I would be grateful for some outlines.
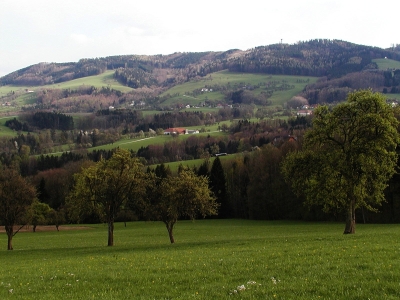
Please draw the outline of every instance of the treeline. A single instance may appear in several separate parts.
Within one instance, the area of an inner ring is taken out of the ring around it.
[[[383,89],[383,93],[400,93],[400,69],[396,69],[398,70],[389,70],[384,72],[384,84],[385,88]]]
[[[35,114],[21,116],[20,118],[22,122],[14,118],[5,122],[5,126],[6,126],[13,130],[18,131],[33,131],[37,129],[67,130],[74,130],[74,122],[72,117],[64,114],[59,113],[39,112],[33,113]]]
[[[367,87],[382,92],[384,88],[384,71],[364,71],[366,72],[350,73],[340,78],[336,78],[329,80],[328,77],[321,77],[316,83],[307,85],[300,95],[308,100],[309,104],[322,104],[326,103],[341,102],[345,100],[349,92]]]
[[[151,70],[147,70],[146,68],[140,67],[136,69],[126,68],[120,68],[116,70],[114,74],[114,78],[124,85],[128,86],[132,88],[137,88],[146,86],[150,87],[158,84],[157,80],[152,73]]]
[[[301,148],[301,140],[286,139],[276,144],[271,142],[260,147],[256,150],[236,155],[224,160],[205,158],[201,165],[192,169],[199,176],[207,176],[209,180],[209,187],[217,197],[217,202],[221,204],[217,218],[238,218],[271,220],[286,219],[316,221],[326,220],[335,221],[343,220],[345,214],[341,211],[335,211],[328,214],[323,212],[322,207],[314,207],[310,210],[303,206],[303,199],[296,197],[285,182],[281,173],[281,163],[287,153]],[[115,151],[98,151],[84,157],[73,154],[67,154],[57,159],[60,167],[40,170],[35,174],[31,176],[31,181],[38,188],[40,201],[47,204],[55,210],[64,214],[66,218],[64,222],[72,222],[68,217],[68,208],[65,201],[71,191],[73,184],[73,175],[83,167],[102,159],[109,159]],[[378,214],[360,210],[357,217],[360,222],[400,222],[400,188],[397,174],[391,180],[386,191],[386,201],[380,209]],[[141,219],[142,215],[137,215],[134,211],[124,210],[117,216],[116,221],[127,221]],[[101,217],[94,212],[84,216],[83,222],[101,222]],[[171,174],[169,168],[162,165],[147,167],[147,171],[153,171]],[[42,156],[38,159],[38,167],[48,163],[47,167],[55,163],[49,158]]]
[[[33,114],[27,114],[20,117],[24,122],[21,122],[15,118],[5,122],[5,126],[17,131],[32,131],[35,129],[42,129],[65,130],[74,130],[74,122],[72,117],[61,113],[51,112],[37,112]]]
[[[313,76],[320,77],[327,76],[330,78],[337,78],[349,73],[358,72],[367,69],[373,68],[372,59],[388,57],[389,59],[400,60],[400,53],[373,47],[354,44],[338,40],[317,39],[304,42],[299,42],[292,45],[284,44],[280,44],[258,47],[250,50],[243,56],[230,60],[227,64],[229,70],[238,72],[261,73],[291,75]]]
[[[400,70],[381,71],[375,70],[348,74],[342,77],[329,80],[328,77],[321,77],[316,83],[308,85],[306,87],[300,95],[308,100],[310,104],[338,103],[346,99],[348,93],[357,90],[367,87],[385,94],[395,93],[393,94],[400,93]]]

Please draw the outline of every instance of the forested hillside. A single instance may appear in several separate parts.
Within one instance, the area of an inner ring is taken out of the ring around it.
[[[69,107],[68,112],[93,111],[106,108],[105,106],[144,100],[151,103],[155,107],[169,97],[157,98],[163,93],[174,86],[203,78],[212,73],[223,70],[234,72],[258,74],[309,76],[321,78],[318,83],[308,85],[300,95],[313,104],[337,102],[343,101],[349,92],[362,88],[372,88],[373,90],[389,94],[400,94],[400,70],[379,68],[376,60],[384,59],[395,62],[400,61],[400,53],[398,45],[389,49],[366,46],[338,40],[317,39],[293,44],[276,44],[245,50],[234,49],[222,52],[175,53],[168,55],[129,55],[82,59],[77,62],[65,63],[39,63],[11,73],[0,79],[0,85],[33,86],[53,85],[79,78],[102,74],[106,71],[112,71],[113,78],[123,85],[135,89],[135,92],[123,94],[106,86],[102,89],[84,86],[76,90],[62,91],[56,88],[46,88],[46,93],[39,94],[37,101],[41,109],[51,108],[48,104],[58,100],[59,107]],[[256,92],[256,97],[252,96],[254,104],[267,104],[268,94]],[[2,100],[8,102],[13,101],[18,95],[10,93]],[[230,93],[243,92],[237,90]]]
[[[41,85],[62,82],[77,78],[100,74],[107,70],[115,70],[115,77],[123,83],[134,88],[157,85],[169,86],[189,80],[197,76],[203,76],[216,71],[227,69],[231,71],[240,72],[314,76],[319,77],[337,78],[349,73],[371,70],[377,70],[377,65],[371,60],[379,58],[386,58],[400,61],[400,51],[396,48],[388,49],[359,45],[344,41],[319,39],[293,44],[277,44],[258,47],[244,51],[235,49],[223,52],[177,53],[166,55],[156,55],[150,56],[138,55],[113,56],[101,58],[82,59],[75,63],[41,63],[16,71],[1,78],[0,85]]]

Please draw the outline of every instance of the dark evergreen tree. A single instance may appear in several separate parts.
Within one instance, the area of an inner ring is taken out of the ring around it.
[[[42,177],[38,186],[37,187],[37,196],[40,202],[43,203],[49,204],[49,196],[46,190],[46,186],[45,179]]]
[[[220,205],[218,217],[223,218],[227,218],[231,217],[231,209],[228,202],[226,183],[226,179],[224,171],[219,157],[216,157],[212,165],[210,173],[210,187],[217,199],[216,200]]]
[[[155,174],[157,177],[162,179],[167,178],[167,177],[172,175],[171,171],[169,167],[170,166],[166,167],[165,166],[162,162],[162,164],[156,166],[155,170]]]
[[[197,171],[197,175],[200,176],[209,176],[209,167],[210,163],[209,159],[205,159],[198,169]]]

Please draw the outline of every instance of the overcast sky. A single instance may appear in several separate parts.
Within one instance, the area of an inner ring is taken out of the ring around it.
[[[145,0],[141,1],[123,0],[0,0],[0,77],[38,62],[75,62],[82,58],[90,58],[129,54],[170,54],[176,52],[223,51],[231,49],[239,49],[244,50],[258,46],[274,44],[281,41],[291,44],[316,38],[339,39],[359,44],[388,48],[393,44],[400,44],[396,20],[389,17],[396,14],[397,0],[391,0],[382,2],[366,0],[285,0],[277,1],[255,0],[240,1],[204,0],[200,1],[178,0]]]

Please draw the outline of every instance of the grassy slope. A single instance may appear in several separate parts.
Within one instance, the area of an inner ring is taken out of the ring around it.
[[[198,168],[204,161],[204,159],[195,159],[193,160],[181,161],[166,163],[164,165],[169,167],[172,173],[177,173],[178,169],[181,164],[188,167],[192,169],[195,167]],[[243,154],[230,154],[232,155],[220,156],[220,159],[223,164],[229,162],[229,160],[233,160],[234,158],[239,156]],[[210,157],[209,159],[210,165],[210,169],[215,159],[215,157]],[[151,168],[154,168],[158,165],[152,165]]]
[[[7,85],[5,86],[0,86],[0,97],[5,96],[9,93],[15,91],[13,92],[25,93],[25,89],[27,89],[30,87],[26,86],[19,86]]]
[[[400,69],[400,62],[398,61],[393,60],[389,59],[374,59],[373,62],[377,63],[378,67],[380,70],[393,69]]]
[[[94,225],[92,229],[77,231],[18,233],[14,238],[14,251],[6,251],[6,234],[0,234],[0,278],[0,299],[217,299],[400,299],[400,266],[398,241],[400,237],[400,225],[369,225],[359,224],[355,235],[342,235],[343,224],[230,220],[201,220],[195,222],[179,221],[175,230],[176,244],[170,245],[164,224],[157,222],[143,222],[129,223],[125,228],[120,222],[115,225],[115,247],[106,247],[107,229],[106,225]],[[242,284],[246,289],[235,293]]]
[[[8,136],[12,137],[17,135],[17,132],[12,130],[5,126],[5,122],[8,120],[12,119],[17,116],[11,116],[7,117],[0,117],[0,137],[7,136]]]
[[[105,87],[109,86],[110,88],[124,92],[128,92],[133,90],[132,88],[121,85],[120,83],[113,78],[114,71],[110,70],[99,75],[86,77],[81,78],[61,83],[57,84],[49,85],[43,87],[45,88],[49,88],[66,89],[70,88],[72,89],[77,88],[84,85],[87,86],[94,86],[98,88]]]
[[[169,135],[162,135],[158,136],[146,138],[123,139],[116,142],[112,144],[98,146],[98,147],[89,148],[88,151],[94,150],[103,149],[109,150],[118,147],[124,149],[132,150],[137,151],[139,148],[149,146],[147,145],[163,144],[167,142],[173,141],[173,137]],[[195,135],[202,136],[210,134],[215,135],[224,134],[220,132],[206,132],[204,133],[200,133]],[[186,139],[192,135],[180,135],[178,138],[182,140]],[[207,130],[216,130],[217,124],[212,127],[207,127]],[[196,129],[200,129],[200,127],[196,127]],[[192,128],[191,126],[186,128]]]
[[[206,86],[219,85],[228,85],[228,83],[232,86],[235,84],[240,84],[255,85],[272,81],[280,81],[285,80],[288,84],[296,86],[295,88],[287,91],[276,91],[270,99],[273,105],[280,105],[289,100],[303,89],[306,84],[310,84],[315,82],[318,79],[314,77],[294,76],[285,76],[262,74],[234,73],[226,71],[220,71],[209,75],[200,80],[186,83],[172,88],[165,92],[163,95],[170,94],[170,95],[179,94],[179,96],[175,96],[163,103],[166,104],[182,103],[196,105],[207,99],[216,101],[220,100],[223,101],[224,97],[222,93],[216,91],[214,92],[206,92],[194,98],[191,96],[187,96],[186,94],[196,89],[200,89]],[[261,92],[264,89],[260,88],[253,91],[257,94]],[[308,83],[298,82],[298,79],[305,80],[309,79]]]
[[[113,78],[114,71],[107,71],[103,73],[103,74],[81,78],[57,84],[41,86],[32,87],[22,86],[0,86],[0,97],[5,96],[10,92],[13,91],[20,95],[16,99],[12,101],[13,106],[9,107],[0,106],[0,112],[5,113],[3,112],[19,111],[21,106],[35,103],[36,99],[35,97],[35,93],[26,93],[25,89],[33,90],[33,91],[45,89],[75,89],[82,86],[94,86],[98,88],[105,87],[109,87],[113,89],[118,90],[125,93],[133,90],[132,88],[128,87],[122,85]]]

